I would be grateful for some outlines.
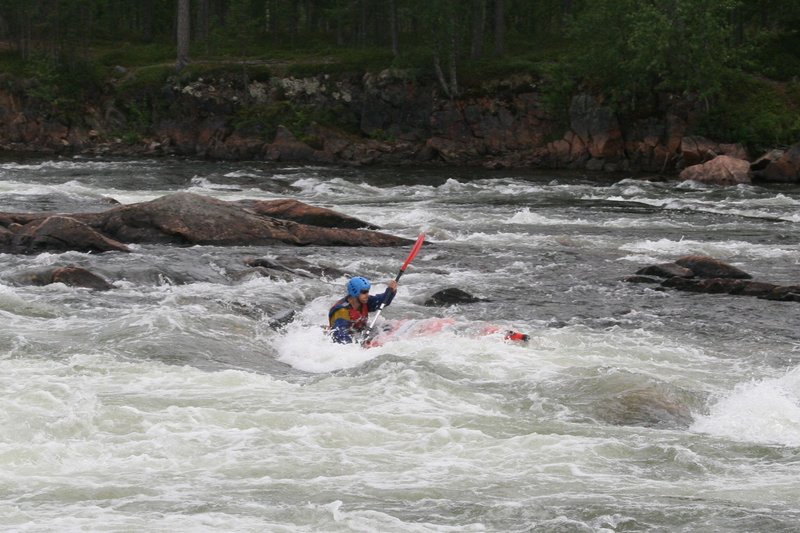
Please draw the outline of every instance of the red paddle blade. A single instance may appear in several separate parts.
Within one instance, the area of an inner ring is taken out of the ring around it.
[[[401,271],[405,271],[405,270],[415,257],[421,248],[424,242],[425,238],[425,233],[421,233],[418,238],[415,244],[405,262],[401,268]]]

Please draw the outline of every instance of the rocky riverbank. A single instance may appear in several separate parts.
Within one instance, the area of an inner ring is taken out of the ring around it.
[[[689,133],[697,110],[685,103],[664,106],[663,115],[632,120],[621,117],[602,100],[586,93],[572,97],[566,121],[548,111],[538,80],[526,75],[487,84],[474,94],[451,100],[440,95],[435,85],[414,79],[410,72],[391,70],[360,76],[289,78],[274,77],[266,81],[246,80],[229,74],[180,82],[176,79],[157,87],[144,87],[135,92],[119,90],[133,74],[122,69],[101,99],[86,106],[81,118],[62,119],[56,105],[27,96],[21,84],[6,83],[0,94],[0,149],[12,151],[138,156],[176,155],[227,160],[260,160],[320,164],[372,165],[438,164],[508,168],[520,167],[656,174],[723,184],[759,181],[800,182],[800,144],[763,154],[748,154],[742,145],[719,143]],[[296,121],[295,125],[274,123],[283,119]]]

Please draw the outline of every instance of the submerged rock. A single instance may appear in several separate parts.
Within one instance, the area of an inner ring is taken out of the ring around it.
[[[287,277],[287,275],[311,278],[324,277],[342,277],[346,275],[345,272],[335,268],[323,265],[315,265],[304,260],[294,257],[282,256],[274,259],[268,258],[261,258],[249,259],[245,261],[246,265],[255,269],[267,277],[274,277],[275,273],[280,278]]]
[[[102,277],[84,268],[71,265],[64,267],[52,268],[27,272],[17,275],[12,281],[22,285],[33,285],[42,286],[54,283],[62,283],[69,286],[87,288],[95,290],[103,291],[111,289],[112,285]]]
[[[458,288],[448,288],[437,292],[430,296],[424,303],[425,306],[432,307],[446,307],[454,305],[463,304],[482,302],[487,300],[476,297]]]

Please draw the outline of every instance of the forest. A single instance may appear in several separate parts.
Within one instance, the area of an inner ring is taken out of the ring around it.
[[[295,66],[291,74],[344,70],[378,70],[391,67],[414,69],[435,79],[445,97],[457,98],[487,78],[529,73],[541,78],[555,106],[579,89],[603,95],[621,112],[645,115],[655,112],[664,95],[701,102],[706,112],[699,133],[758,146],[795,143],[800,134],[800,3],[795,0],[173,0],[0,0],[1,69],[9,75],[36,79],[43,98],[88,99],[112,67],[141,68],[158,65],[173,72],[210,63],[245,65],[279,63]]]

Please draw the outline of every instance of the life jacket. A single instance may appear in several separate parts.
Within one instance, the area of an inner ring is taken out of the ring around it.
[[[366,302],[358,308],[352,307],[346,298],[344,298],[333,305],[329,312],[329,316],[330,328],[335,325],[332,323],[334,315],[338,310],[347,308],[349,315],[349,319],[351,323],[351,328],[356,331],[359,331],[365,328],[367,324],[369,310]]]

